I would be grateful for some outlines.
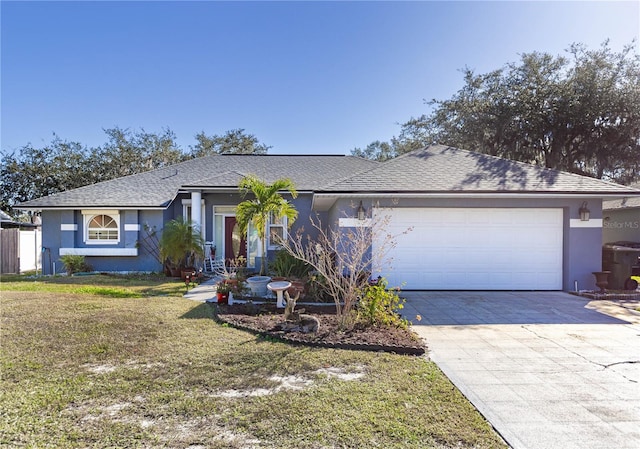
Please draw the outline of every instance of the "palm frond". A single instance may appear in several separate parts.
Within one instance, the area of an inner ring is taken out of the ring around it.
[[[242,232],[246,234],[249,223],[253,224],[263,244],[261,273],[264,273],[266,254],[266,235],[270,214],[280,218],[287,216],[289,227],[297,217],[298,213],[294,206],[285,199],[280,192],[287,191],[293,198],[297,198],[297,192],[292,181],[286,178],[279,179],[270,184],[266,183],[253,175],[249,175],[240,180],[239,187],[241,195],[245,199],[250,193],[253,197],[246,199],[236,206],[236,220]]]

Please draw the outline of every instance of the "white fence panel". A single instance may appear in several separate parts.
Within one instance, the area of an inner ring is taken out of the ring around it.
[[[20,272],[31,271],[36,269],[41,270],[42,265],[41,261],[42,255],[42,232],[38,228],[33,230],[20,230],[20,245],[19,249],[20,265]]]

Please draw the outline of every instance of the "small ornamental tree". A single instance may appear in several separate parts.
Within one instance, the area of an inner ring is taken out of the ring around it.
[[[236,206],[236,220],[242,233],[246,234],[249,223],[253,224],[262,244],[262,253],[260,274],[265,275],[267,252],[267,229],[271,215],[277,218],[287,217],[289,228],[299,214],[294,206],[285,199],[280,192],[287,191],[294,199],[298,196],[292,181],[285,178],[276,180],[272,184],[268,184],[254,176],[250,175],[242,179],[239,184],[240,193],[244,197],[251,194],[252,198],[247,199]]]
[[[381,272],[392,264],[388,254],[396,245],[396,236],[388,233],[386,229],[390,220],[390,216],[374,215],[374,217],[357,223],[359,226],[343,228],[335,227],[324,228],[320,221],[312,218],[311,223],[318,236],[313,239],[302,230],[282,243],[284,250],[313,267],[324,279],[326,288],[334,300],[338,319],[342,328],[346,329],[352,326],[355,320],[354,307],[369,284],[371,273]],[[376,257],[372,261],[371,252],[373,240],[376,242]],[[407,234],[412,229],[408,229],[400,234]]]
[[[204,253],[204,241],[201,235],[199,227],[189,220],[179,217],[168,222],[163,229],[159,242],[160,253],[162,260],[168,260],[171,265],[174,269],[181,269],[192,266],[195,264],[197,258],[202,258]]]

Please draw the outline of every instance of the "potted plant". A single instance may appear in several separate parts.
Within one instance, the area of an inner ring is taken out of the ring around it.
[[[226,281],[222,281],[217,284],[216,290],[217,296],[217,300],[218,304],[227,304],[228,302],[229,293],[231,289],[231,287]]]
[[[170,269],[172,275],[179,275],[181,269],[188,273],[193,273],[198,259],[203,257],[204,253],[203,249],[204,245],[204,241],[201,235],[199,228],[190,221],[180,217],[168,222],[163,229],[159,244],[161,256]]]

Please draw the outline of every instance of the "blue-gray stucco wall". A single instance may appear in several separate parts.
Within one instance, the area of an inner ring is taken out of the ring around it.
[[[139,245],[139,241],[148,236],[144,228],[162,230],[163,211],[157,210],[120,210],[120,241],[114,245],[87,245],[84,241],[84,222],[81,210],[46,210],[42,212],[43,252],[42,262],[44,274],[58,273],[64,270],[60,257],[60,248],[67,248],[81,249],[88,248],[98,249],[127,248],[131,249],[138,248],[138,256],[85,256],[85,260],[97,271],[160,271],[162,268],[159,262],[144,245]],[[125,230],[125,224],[132,225],[139,225],[140,230]],[[66,225],[68,230],[62,230],[61,225]],[[69,225],[75,225],[76,229],[69,229]]]
[[[59,249],[62,245],[62,237],[66,237],[66,233],[61,232],[60,228],[62,216],[66,211],[52,211],[46,210],[41,213],[42,227],[42,270],[43,274],[52,274],[61,271],[61,265],[59,259]]]
[[[367,198],[362,202],[369,213],[374,206],[395,208],[404,207],[459,207],[466,208],[499,207],[561,208],[563,212],[564,233],[563,244],[563,290],[573,290],[576,280],[580,289],[596,289],[592,272],[601,270],[602,227],[571,227],[571,220],[578,218],[578,210],[584,200],[588,201],[592,219],[597,220],[602,218],[601,200],[597,198],[566,199],[558,198],[453,199],[437,198],[422,199],[396,198]],[[60,248],[87,248],[83,241],[83,220],[81,211],[63,210],[57,211],[45,210],[42,214],[43,248],[43,273],[52,274],[54,267],[58,273],[63,269],[58,255]],[[144,225],[161,230],[164,222],[183,214],[182,199],[190,199],[189,194],[181,194],[166,210],[122,210],[120,224],[123,237],[117,247],[130,247],[145,237]],[[302,194],[292,202],[300,215],[289,232],[294,233],[301,229],[314,238],[317,234],[311,222],[312,216],[324,226],[336,226],[339,218],[355,216],[360,197],[340,199],[328,212],[317,213],[312,210],[312,194]],[[109,257],[87,256],[87,260],[97,271],[161,271],[161,264],[140,246],[138,256],[120,257]],[[202,194],[205,202],[206,225],[205,234],[207,241],[213,238],[213,206],[235,205],[243,199],[237,194],[212,194]],[[124,224],[140,224],[140,231],[124,231]],[[77,230],[61,231],[61,224],[77,224]],[[274,251],[269,251],[269,258],[273,257]],[[259,260],[255,263],[259,268]]]
[[[183,199],[190,199],[190,194],[180,194],[168,208],[163,210],[119,210],[121,239],[117,245],[87,245],[84,241],[83,216],[81,210],[46,210],[42,212],[43,246],[46,250],[43,255],[43,274],[50,274],[63,271],[63,265],[60,259],[60,248],[138,248],[138,256],[85,256],[86,261],[97,271],[146,271],[157,272],[161,270],[162,266],[141,242],[148,236],[146,229],[156,230],[160,236],[164,223],[183,214]],[[318,213],[312,211],[312,194],[304,193],[291,200],[298,212],[298,218],[291,227],[290,234],[302,229],[313,237],[317,234],[311,222],[311,218],[319,219],[324,225],[326,221],[326,213]],[[213,206],[236,206],[242,199],[239,194],[219,193],[202,194],[205,204],[205,236],[208,241],[213,239]],[[140,231],[125,230],[125,224],[139,225]],[[60,230],[63,225],[76,225],[76,230]],[[269,249],[268,254],[270,259],[274,257],[275,251]],[[260,258],[256,262],[256,270],[260,265]]]
[[[563,291],[574,291],[576,281],[579,289],[595,289],[595,279],[591,272],[601,270],[602,250],[602,228],[596,224],[602,219],[602,201],[598,198],[584,198],[577,199],[555,198],[509,198],[499,199],[479,198],[475,199],[431,198],[363,198],[355,195],[352,199],[344,198],[337,201],[329,211],[329,222],[336,226],[339,218],[355,216],[360,199],[363,199],[363,204],[369,215],[372,207],[394,208],[413,207],[463,208],[561,208],[563,212]],[[579,209],[584,201],[587,201],[594,227],[578,227],[577,220],[579,216]],[[572,218],[575,224],[572,228]]]

